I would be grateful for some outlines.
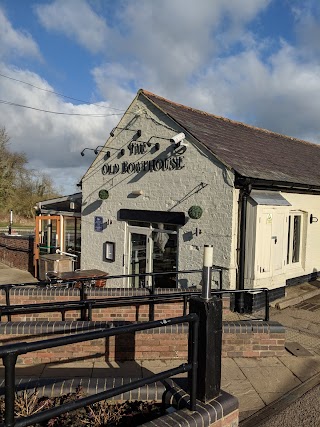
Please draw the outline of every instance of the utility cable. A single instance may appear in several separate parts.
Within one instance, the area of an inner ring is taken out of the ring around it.
[[[0,100],[0,103],[3,104],[8,105],[25,108],[34,110],[47,113],[59,115],[76,116],[81,116],[98,117],[102,117],[119,116],[124,114],[122,113],[100,114],[96,114],[76,113],[68,113],[52,111],[38,108],[24,105],[7,101],[3,100]]]
[[[113,107],[108,107],[100,105],[97,103],[91,103],[88,101],[83,100],[65,95],[54,91],[43,88],[41,88],[37,86],[27,82],[11,77],[5,75],[0,73],[0,77],[6,78],[17,82],[22,83],[40,90],[57,95],[68,99],[76,101],[85,103],[90,105],[94,105],[100,108],[110,109],[115,110],[122,111],[126,111],[123,109],[121,109]]]

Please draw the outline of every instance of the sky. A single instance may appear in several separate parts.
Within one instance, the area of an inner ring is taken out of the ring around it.
[[[87,150],[84,158],[80,154],[83,148],[102,146],[141,87],[176,102],[222,116],[320,144],[320,4],[319,0],[20,0],[0,0],[0,127],[5,127],[10,137],[10,150],[26,153],[30,169],[46,172],[63,195],[80,191],[76,186],[94,158],[94,152]]]

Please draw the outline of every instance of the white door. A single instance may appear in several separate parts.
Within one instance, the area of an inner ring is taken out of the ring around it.
[[[257,237],[257,246],[259,253],[257,265],[258,271],[258,276],[263,277],[271,277],[283,273],[285,262],[285,220],[286,216],[284,211],[276,208],[270,208],[266,209],[262,209],[259,218],[258,227],[259,225],[259,231]]]

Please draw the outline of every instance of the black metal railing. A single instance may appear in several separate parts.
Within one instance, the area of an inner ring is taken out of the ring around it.
[[[4,417],[5,421],[0,427],[24,427],[45,421],[62,414],[98,402],[143,386],[154,382],[163,380],[180,373],[189,372],[190,396],[190,408],[193,412],[196,407],[197,361],[198,355],[198,335],[199,317],[194,313],[185,316],[144,323],[122,326],[115,328],[99,330],[80,334],[74,334],[63,337],[27,343],[23,342],[19,343],[6,345],[0,348],[0,356],[5,367],[5,413]],[[69,403],[25,417],[15,419],[14,415],[15,397],[15,368],[18,356],[24,354],[45,349],[63,346],[87,341],[156,328],[166,325],[173,325],[183,323],[189,323],[188,350],[188,362],[176,367],[148,377],[125,384],[121,386],[79,399]]]
[[[93,283],[98,280],[124,279],[128,278],[145,277],[150,276],[152,279],[152,283],[151,287],[144,287],[149,291],[150,295],[156,295],[155,278],[161,276],[176,275],[177,278],[179,274],[185,274],[200,273],[203,271],[199,269],[192,270],[185,270],[179,271],[179,270],[157,273],[147,273],[124,275],[114,275],[112,276],[108,275],[96,277],[79,278],[72,280],[63,280],[56,278],[52,278],[48,280],[36,282],[29,282],[17,284],[6,284],[0,285],[0,290],[4,290],[5,294],[6,304],[7,307],[11,305],[10,294],[11,289],[23,287],[50,288],[63,287],[79,289],[79,295],[80,301],[84,301],[86,298],[86,292],[91,283]],[[213,271],[219,274],[218,286],[221,291],[223,288],[223,270],[227,270],[225,267],[213,266]],[[150,307],[150,316],[149,320],[154,320],[154,306],[151,302]],[[85,320],[85,314],[83,311],[81,315],[81,320]],[[11,314],[8,312],[8,320],[11,321]],[[186,306],[188,300],[184,299],[184,305]],[[1,308],[0,310],[0,321],[1,319]],[[62,314],[62,318],[64,321],[63,312]],[[132,288],[124,288],[128,290]],[[185,309],[184,313],[186,313]]]
[[[161,275],[184,274],[199,273],[203,270],[183,270],[169,272],[136,274],[126,275],[118,275],[81,278],[74,280],[67,280],[53,279],[49,281],[45,281],[26,283],[0,285],[0,290],[3,289],[5,293],[6,306],[0,306],[0,322],[3,315],[7,316],[8,321],[12,321],[12,315],[36,313],[60,312],[63,322],[67,311],[80,310],[80,316],[79,320],[92,320],[92,309],[107,308],[118,306],[133,306],[138,307],[142,305],[149,305],[149,321],[153,321],[155,316],[154,308],[156,304],[165,304],[169,302],[176,303],[183,302],[183,315],[187,315],[187,310],[188,302],[192,296],[200,294],[202,292],[193,290],[191,291],[173,292],[166,294],[156,294],[156,291],[154,278]],[[93,281],[103,279],[107,280],[128,278],[152,276],[152,286],[147,288],[150,294],[142,296],[137,296],[108,298],[104,300],[98,299],[87,299],[87,285]],[[10,296],[10,290],[15,288],[24,287],[30,287],[51,288],[69,286],[73,287],[78,286],[80,301],[76,301],[45,303],[25,305],[11,305]],[[219,294],[217,295],[258,292],[262,292],[266,295],[264,299],[265,305],[265,313],[264,320],[269,321],[269,293],[267,288],[235,290],[223,290],[223,274],[224,267],[213,266],[213,271],[219,272],[219,290],[212,290],[212,294]]]
[[[12,320],[12,316],[15,315],[40,313],[61,312],[61,321],[65,320],[67,312],[77,310],[81,313],[79,320],[86,321],[92,321],[93,310],[105,308],[130,306],[138,308],[143,305],[149,305],[149,321],[154,321],[154,307],[156,304],[179,303],[183,302],[183,316],[187,314],[188,303],[191,297],[197,295],[201,295],[200,291],[185,291],[168,294],[119,297],[102,299],[85,299],[78,301],[54,302],[34,304],[24,305],[12,305],[0,306],[0,322],[3,316],[7,316],[8,320]],[[264,320],[269,322],[269,291],[266,287],[259,289],[255,289],[254,292],[263,292],[265,296],[264,301]],[[243,290],[232,290],[212,291],[210,295],[217,295],[221,296],[226,294],[250,293],[254,291],[248,288]],[[138,311],[137,309],[136,320],[138,322]]]

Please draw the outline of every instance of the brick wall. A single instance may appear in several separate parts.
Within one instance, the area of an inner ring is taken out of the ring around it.
[[[11,305],[25,305],[56,302],[79,301],[80,297],[79,289],[51,288],[53,289],[39,288],[12,288],[10,291],[10,301]],[[132,305],[127,307],[107,308],[92,309],[92,321],[145,321],[149,320],[149,305],[144,305],[136,306]],[[130,296],[138,296],[149,295],[148,290],[144,289],[107,289],[109,288],[97,289],[92,288],[87,290],[87,299],[103,299]],[[163,304],[156,304],[154,309],[155,315],[155,320],[179,316],[183,315],[183,302],[169,303]],[[54,313],[37,313],[13,316],[11,320],[20,321],[45,321],[49,320],[56,321],[61,320],[61,315],[58,311]],[[66,313],[66,320],[77,320],[80,316],[80,311],[70,311]],[[5,294],[3,290],[0,290],[0,305],[5,305]],[[229,297],[224,297],[223,302],[225,311],[229,309]],[[168,289],[165,293],[170,293]]]
[[[33,250],[34,236],[9,236],[2,234],[0,236],[0,262],[12,267],[28,271],[33,273]]]
[[[142,360],[152,360],[157,359],[187,361],[187,325],[171,325],[150,330],[90,341],[55,348],[42,350],[24,355],[19,356],[18,364],[22,365],[57,362],[58,361],[92,359],[101,359],[109,361]],[[284,355],[285,333],[284,328],[276,322],[239,321],[235,322],[223,322],[223,334],[222,357],[257,357],[280,356]],[[9,322],[0,324],[0,343],[4,345],[24,341],[28,342],[42,340],[59,336],[66,336],[71,333],[82,332],[108,326],[105,322]]]

